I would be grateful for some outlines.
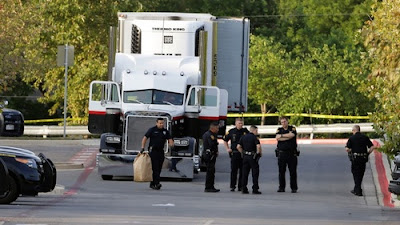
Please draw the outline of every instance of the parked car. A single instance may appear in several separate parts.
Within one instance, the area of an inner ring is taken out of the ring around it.
[[[394,193],[392,194],[400,195],[400,153],[399,153],[395,156],[394,163],[395,166],[392,172],[392,176],[393,180],[390,180],[390,182],[388,188],[389,192]]]
[[[8,188],[8,170],[3,160],[0,157],[0,196],[3,196],[6,192]]]
[[[50,192],[55,188],[57,176],[57,171],[52,161],[43,154],[36,155],[31,151],[25,149],[5,146],[0,146],[0,158],[5,166],[3,167],[5,172],[0,175],[1,183],[6,179],[4,190],[0,190],[0,204],[8,204],[16,200],[21,195],[37,196],[39,192]]]
[[[22,136],[24,132],[24,118],[23,114],[19,111],[13,109],[3,108],[0,117],[0,128],[3,127],[0,131],[0,136]]]

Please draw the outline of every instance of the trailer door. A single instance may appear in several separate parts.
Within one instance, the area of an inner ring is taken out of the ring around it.
[[[115,82],[105,81],[93,81],[90,86],[89,107],[89,122],[88,129],[90,133],[97,134],[101,134],[107,132],[112,132],[116,127],[121,113],[121,101],[119,85]]]
[[[218,41],[217,62],[217,80],[216,84],[219,88],[227,90],[229,94],[228,99],[228,111],[233,112],[243,112],[247,111],[248,67],[249,45],[250,23],[249,19],[245,18],[217,18],[217,37]]]

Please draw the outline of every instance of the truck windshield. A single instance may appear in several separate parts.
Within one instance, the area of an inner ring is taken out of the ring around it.
[[[162,91],[158,90],[142,90],[138,91],[125,91],[123,95],[123,102],[126,103],[147,104],[154,104],[175,105],[182,105],[183,103],[183,94],[171,92]]]

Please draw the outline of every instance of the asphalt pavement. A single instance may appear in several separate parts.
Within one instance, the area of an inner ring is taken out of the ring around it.
[[[98,176],[93,159],[82,168],[76,169],[59,169],[58,184],[65,189],[60,193],[42,194],[35,198],[29,197],[20,198],[9,206],[0,206],[0,225],[19,224],[164,224],[399,224],[400,214],[398,210],[379,205],[378,195],[374,179],[372,162],[368,163],[364,183],[365,196],[359,197],[352,195],[349,190],[354,186],[350,169],[350,163],[341,143],[335,144],[300,144],[301,154],[299,158],[298,174],[299,192],[295,194],[289,192],[277,193],[278,183],[278,167],[274,152],[275,144],[263,144],[264,155],[260,160],[260,190],[262,195],[244,195],[239,192],[230,192],[229,183],[229,158],[221,144],[216,167],[216,187],[221,189],[221,193],[204,193],[205,172],[198,174],[192,182],[182,182],[162,181],[163,186],[160,191],[151,190],[146,183],[134,183],[130,178],[108,181],[104,181]],[[67,162],[81,153],[92,154],[86,151],[98,147],[98,140],[76,140],[64,141],[45,140],[25,141],[16,143],[11,140],[6,142],[1,138],[0,144],[26,148],[37,152],[43,152],[56,162]]]

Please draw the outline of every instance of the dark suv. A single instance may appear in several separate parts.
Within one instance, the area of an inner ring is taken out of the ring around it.
[[[16,200],[21,195],[26,195],[35,196],[40,192],[50,192],[55,188],[57,175],[56,169],[52,161],[48,159],[41,153],[37,156],[31,151],[24,149],[5,146],[0,146],[0,157],[1,161],[0,170],[0,204],[8,204]]]
[[[24,119],[23,114],[19,111],[12,109],[3,108],[0,117],[0,127],[3,127],[0,131],[0,136],[22,136],[24,132]]]

